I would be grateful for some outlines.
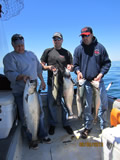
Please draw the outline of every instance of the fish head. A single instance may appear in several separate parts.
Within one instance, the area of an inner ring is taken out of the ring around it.
[[[55,77],[58,73],[58,70],[57,68],[54,72],[53,70],[53,74]]]
[[[91,82],[92,86],[96,88],[97,89],[99,89],[100,82],[98,81],[96,81],[92,80]]]
[[[86,80],[84,79],[80,79],[78,82],[79,87],[80,86],[84,85],[84,84]]]
[[[70,72],[67,68],[65,68],[64,73],[64,77],[69,78],[71,77]]]
[[[32,94],[36,91],[37,85],[37,80],[30,80],[29,83],[28,93],[31,94]]]

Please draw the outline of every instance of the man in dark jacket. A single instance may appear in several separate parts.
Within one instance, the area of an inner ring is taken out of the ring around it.
[[[80,45],[77,47],[76,48],[74,52],[74,58],[73,60],[75,72],[77,75],[77,77],[78,81],[83,78],[86,80],[85,83],[85,88],[86,102],[84,110],[85,124],[85,128],[81,135],[82,138],[87,138],[87,137],[90,132],[92,128],[92,125],[93,117],[91,113],[92,107],[92,103],[93,87],[91,83],[93,81],[99,82],[100,97],[100,101],[101,101],[98,113],[98,115],[100,122],[100,126],[101,130],[105,128],[105,120],[103,117],[104,114],[108,107],[107,93],[106,92],[103,80],[103,76],[108,72],[111,65],[111,62],[109,58],[106,50],[104,46],[98,42],[96,38],[93,34],[93,32],[91,28],[90,27],[86,27],[82,29],[81,32],[80,36],[82,37],[82,41]]]

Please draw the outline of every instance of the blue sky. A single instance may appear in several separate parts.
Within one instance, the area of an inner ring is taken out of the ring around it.
[[[0,67],[2,64],[2,59],[5,54],[13,50],[11,43],[11,37],[14,33],[18,33],[22,34],[25,38],[25,47],[27,50],[31,50],[36,54],[39,59],[46,48],[53,47],[52,38],[53,33],[58,31],[62,33],[64,38],[63,47],[69,50],[73,55],[75,47],[79,45],[81,38],[79,36],[81,29],[86,26],[89,26],[93,28],[94,35],[97,37],[98,41],[104,45],[108,52],[109,56],[112,61],[116,60],[120,60],[120,10],[120,0],[28,0],[24,0],[24,7],[18,15],[13,17],[6,21],[0,20]]]

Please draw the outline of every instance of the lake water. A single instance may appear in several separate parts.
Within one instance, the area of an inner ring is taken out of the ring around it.
[[[109,71],[104,77],[104,81],[106,88],[110,82],[114,82],[113,83],[108,92],[108,96],[109,95],[120,98],[120,61],[112,61],[112,65]],[[46,83],[47,85],[47,71],[43,71],[43,76]],[[75,75],[77,74],[71,73],[72,79],[75,80],[77,76]],[[1,67],[0,69],[0,73],[3,73],[3,69]],[[47,87],[46,90],[44,91],[47,91]]]
[[[113,60],[112,65],[108,73],[105,75],[104,80],[105,85],[107,88],[107,86],[110,82],[114,82],[113,83],[111,87],[108,92],[108,95],[115,96],[115,97],[119,97],[120,99],[120,61],[114,61]]]

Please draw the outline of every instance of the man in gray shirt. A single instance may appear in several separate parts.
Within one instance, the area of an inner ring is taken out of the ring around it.
[[[25,48],[24,42],[24,38],[23,36],[19,34],[16,34],[12,36],[11,41],[14,51],[11,52],[6,55],[3,60],[4,68],[4,73],[11,83],[12,92],[15,98],[15,101],[17,105],[20,119],[22,124],[22,128],[26,135],[31,146],[31,141],[30,136],[27,129],[24,118],[23,103],[23,94],[26,80],[29,78],[29,79],[33,80],[37,79],[38,76],[41,81],[42,89],[45,89],[46,86],[44,80],[42,76],[42,67],[38,59],[34,53],[30,51],[26,51]],[[45,128],[43,124],[41,124],[43,121],[44,120],[40,118],[40,128],[39,135],[44,141],[49,143],[51,139],[46,136],[48,135]],[[35,149],[38,147],[38,143],[34,143],[33,145],[32,143],[32,148]],[[42,115],[41,117],[43,117]]]

